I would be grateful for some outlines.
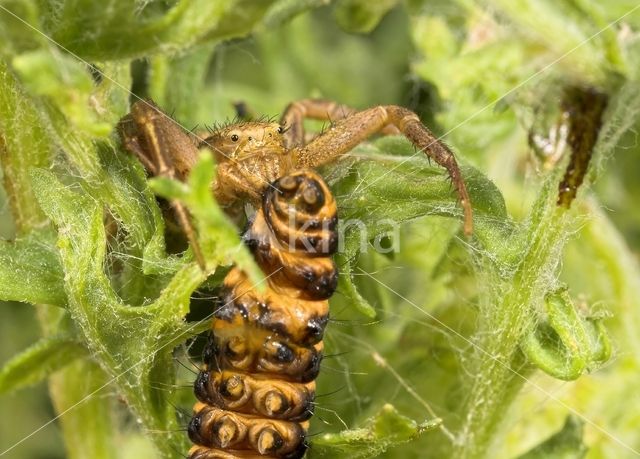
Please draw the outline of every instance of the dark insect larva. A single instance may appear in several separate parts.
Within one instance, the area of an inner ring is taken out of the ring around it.
[[[607,95],[592,88],[570,87],[566,90],[562,103],[563,109],[568,115],[569,129],[567,141],[571,149],[570,161],[559,187],[557,204],[562,207],[569,208],[577,193],[578,188],[582,183],[588,170],[589,165],[602,125],[602,120],[608,101]]]
[[[337,286],[337,271],[331,256],[337,248],[336,204],[326,184],[316,173],[304,170],[287,175],[277,180],[263,193],[262,205],[243,237],[265,274],[267,286],[263,292],[254,287],[244,272],[235,267],[226,275],[212,325],[212,335],[204,353],[204,370],[200,372],[194,384],[195,395],[199,399],[187,431],[194,444],[189,454],[190,459],[271,458],[302,458],[307,448],[305,439],[313,407],[315,384],[322,358],[323,332],[328,320],[328,300]]]

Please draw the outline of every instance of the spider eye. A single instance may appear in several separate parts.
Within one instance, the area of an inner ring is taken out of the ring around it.
[[[233,142],[237,142],[239,140],[239,136],[236,134],[232,134],[230,137],[230,138]]]
[[[277,130],[278,134],[283,134],[284,132],[284,128],[283,126],[279,126]]]

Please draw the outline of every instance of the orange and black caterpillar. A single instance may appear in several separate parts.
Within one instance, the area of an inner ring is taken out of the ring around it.
[[[318,375],[322,356],[324,330],[328,320],[328,300],[337,286],[337,269],[331,257],[338,247],[336,203],[326,184],[316,173],[304,170],[277,179],[263,194],[262,205],[243,237],[267,279],[267,288],[262,292],[252,286],[246,274],[238,268],[233,268],[226,277],[215,309],[211,336],[204,352],[204,370],[200,372],[194,384],[195,394],[199,401],[194,407],[194,415],[188,427],[189,436],[194,444],[189,453],[189,459],[273,458],[300,459],[307,449],[306,436],[315,396],[315,379]]]

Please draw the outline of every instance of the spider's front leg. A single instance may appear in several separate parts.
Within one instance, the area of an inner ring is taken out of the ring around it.
[[[397,106],[379,106],[351,114],[333,125],[330,129],[314,139],[309,144],[294,149],[292,154],[296,168],[313,168],[331,162],[339,156],[350,151],[356,146],[374,134],[387,131],[389,126],[393,126],[418,148],[447,170],[459,197],[464,215],[464,233],[469,236],[473,230],[472,209],[470,200],[465,183],[452,151],[443,143],[438,140],[421,122],[418,116],[413,112],[405,108]]]
[[[328,100],[320,99],[302,99],[289,104],[280,119],[280,124],[287,129],[284,135],[285,145],[287,149],[304,146],[305,142],[304,119],[326,120],[334,123],[350,116],[358,111],[354,108]],[[392,125],[386,125],[382,131],[385,134],[399,134],[398,130]]]
[[[120,120],[118,127],[123,147],[137,157],[151,176],[161,176],[184,181],[195,164],[198,153],[195,139],[183,130],[177,123],[164,113],[151,101],[140,100],[132,105],[131,112]],[[172,199],[171,203],[179,223],[184,230],[191,245],[196,259],[201,268],[205,269],[205,261],[197,241],[194,229],[187,210],[181,202]]]

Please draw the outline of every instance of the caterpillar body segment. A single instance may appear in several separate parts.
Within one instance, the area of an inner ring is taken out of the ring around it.
[[[330,257],[337,249],[337,213],[335,201],[324,181],[315,172],[304,170],[287,175],[275,181],[264,191],[262,205],[243,237],[265,275],[267,287],[263,292],[256,289],[243,271],[234,267],[225,278],[212,323],[212,334],[204,352],[204,370],[200,372],[194,384],[194,391],[198,400],[187,432],[194,444],[189,453],[189,459],[273,458],[284,459],[302,458],[307,448],[306,437],[315,395],[315,379],[319,372],[323,348],[322,340],[329,313],[328,300],[337,286],[337,269]]]

